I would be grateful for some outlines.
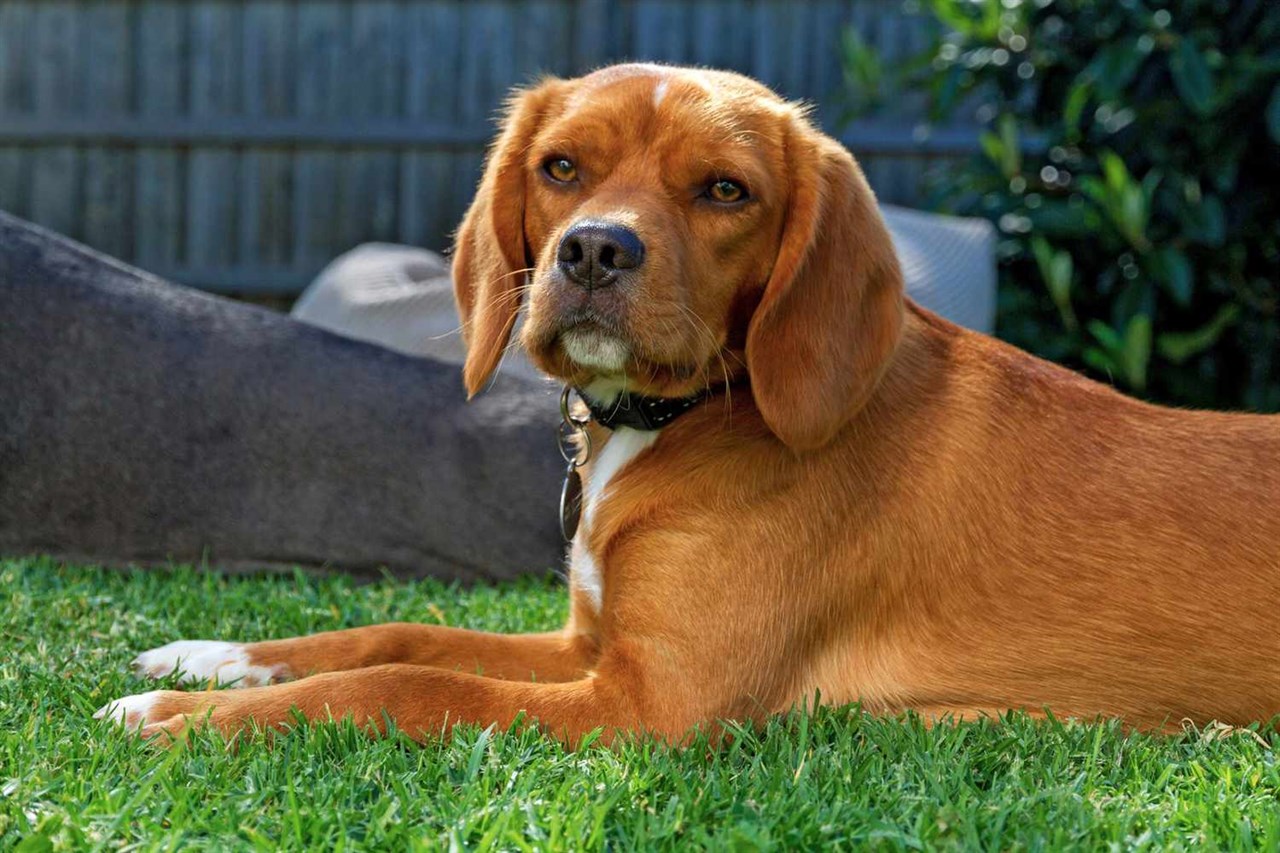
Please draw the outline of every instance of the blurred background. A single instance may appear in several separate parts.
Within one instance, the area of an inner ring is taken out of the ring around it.
[[[624,58],[700,64],[741,70],[791,97],[814,101],[818,120],[857,155],[882,201],[990,219],[1000,231],[999,335],[1148,398],[1188,405],[1280,411],[1280,5],[1272,0],[917,0],[690,0],[0,0],[0,206],[168,278],[207,290],[286,304],[335,256],[361,243],[384,240],[442,250],[472,195],[495,114],[509,88],[545,73],[572,75]]]

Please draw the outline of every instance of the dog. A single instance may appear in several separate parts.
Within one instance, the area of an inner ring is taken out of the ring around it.
[[[727,719],[752,721],[814,699],[935,720],[992,717],[1011,709],[1074,718],[1116,717],[1141,730],[1176,729],[1184,720],[1244,724],[1280,713],[1280,417],[1159,408],[939,318],[905,300],[899,266],[869,186],[851,154],[807,120],[805,110],[741,75],[631,63],[572,80],[548,79],[515,95],[456,240],[455,285],[468,352],[463,375],[470,395],[484,390],[526,309],[520,340],[540,369],[580,392],[593,417],[566,416],[581,440],[582,508],[568,551],[571,616],[559,632],[503,636],[428,625],[388,624],[260,643],[177,642],[139,656],[143,674],[234,683],[240,691],[155,691],[114,701],[100,711],[149,736],[204,722],[225,731],[333,716],[426,739],[457,723],[504,726],[530,719],[571,744],[594,730],[676,739]]]

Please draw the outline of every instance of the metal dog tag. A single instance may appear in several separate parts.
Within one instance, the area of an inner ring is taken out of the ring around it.
[[[566,542],[572,541],[578,527],[581,514],[582,502],[582,480],[580,474],[576,471],[576,462],[571,462],[567,469],[560,499],[560,526],[562,534]]]

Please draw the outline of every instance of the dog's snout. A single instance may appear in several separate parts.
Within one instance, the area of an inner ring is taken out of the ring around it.
[[[557,259],[561,268],[568,277],[580,286],[591,289],[609,286],[617,281],[621,273],[639,267],[643,261],[645,250],[644,244],[633,229],[614,223],[595,221],[583,221],[575,224],[566,231],[558,247]]]

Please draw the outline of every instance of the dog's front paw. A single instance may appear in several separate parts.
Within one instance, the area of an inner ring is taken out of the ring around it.
[[[255,665],[245,645],[230,642],[197,640],[193,641],[178,641],[141,653],[132,663],[132,668],[137,675],[157,680],[178,671],[178,680],[183,684],[212,682],[221,686],[248,687],[265,685],[286,679],[287,674],[282,666]]]
[[[186,725],[186,718],[195,714],[203,707],[208,707],[207,694],[158,690],[124,697],[111,701],[94,713],[94,719],[110,719],[131,731],[137,731],[146,737],[166,730],[175,733]]]

